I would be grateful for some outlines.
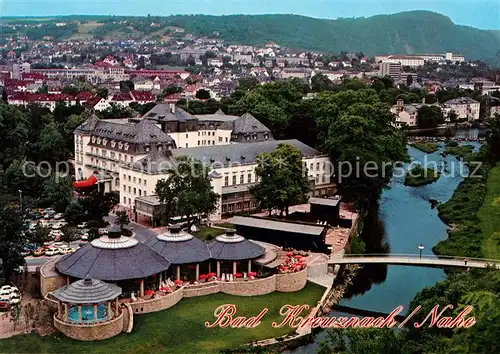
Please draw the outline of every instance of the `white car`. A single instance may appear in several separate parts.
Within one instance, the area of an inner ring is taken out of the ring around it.
[[[48,256],[53,256],[59,254],[59,249],[57,248],[49,248],[45,250],[45,255]]]
[[[69,254],[74,252],[77,250],[74,248],[67,247],[63,247],[59,249],[59,252],[62,254]]]
[[[64,227],[65,225],[66,227],[66,223],[59,222],[52,225],[52,227],[53,230],[58,230]]]
[[[89,234],[87,233],[81,235],[81,240],[86,241],[88,240]]]
[[[65,234],[60,230],[51,230],[49,233],[50,236],[62,236]]]
[[[60,242],[54,242],[52,245],[57,248],[60,248],[61,246],[64,247],[64,243],[59,241]]]
[[[58,213],[54,215],[54,219],[58,220],[63,218],[64,216],[64,214],[62,213]]]
[[[0,298],[6,298],[10,299],[11,293],[11,291],[9,290],[0,290]]]
[[[87,227],[88,225],[88,223],[86,222],[82,222],[82,223],[77,225],[77,228],[82,229]]]
[[[19,292],[15,292],[11,294],[10,300],[10,304],[15,305],[19,304],[21,301],[21,296]]]

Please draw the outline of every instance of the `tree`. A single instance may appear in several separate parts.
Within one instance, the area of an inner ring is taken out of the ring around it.
[[[486,140],[488,144],[488,147],[491,153],[495,156],[496,160],[500,160],[500,114],[496,113],[495,116],[487,121],[487,133]]]
[[[316,74],[318,75],[314,75],[311,79],[311,88],[313,92],[319,92],[333,90],[335,86],[333,83],[326,75],[322,74]]]
[[[410,73],[406,78],[406,86],[408,86],[408,87],[412,85],[413,81],[413,77]]]
[[[183,88],[180,86],[174,85],[170,84],[172,85],[168,85],[163,91],[163,92],[165,95],[169,95],[177,93],[179,93],[183,92]]]
[[[173,167],[168,171],[169,177],[163,180],[159,180],[156,186],[156,193],[161,201],[166,204],[165,212],[168,217],[175,214],[186,217],[189,226],[192,222],[194,217],[199,217],[202,215],[208,215],[215,210],[219,199],[219,195],[213,191],[208,173],[210,170],[199,161],[187,156],[181,156],[176,158],[175,163],[175,168]]]
[[[0,256],[1,262],[0,267],[2,267],[5,280],[8,283],[15,269],[25,264],[24,258],[22,254],[23,249],[27,242],[27,238],[25,238],[21,232],[23,221],[18,208],[15,206],[2,202],[0,208]]]
[[[107,99],[109,94],[109,92],[107,88],[103,87],[98,87],[96,90],[96,95],[101,98]]]
[[[417,114],[417,123],[420,128],[435,128],[438,124],[442,124],[444,122],[444,118],[443,113],[440,107],[436,106],[432,106],[424,105],[419,108]]]
[[[129,216],[125,210],[122,210],[116,213],[116,218],[115,223],[121,227],[125,226],[123,225],[128,225],[130,222]]]
[[[245,91],[249,91],[253,89],[259,85],[259,81],[254,77],[243,77],[238,79],[238,83],[237,88],[239,90]]]
[[[42,196],[42,204],[49,206],[53,206],[55,211],[60,213],[64,212],[72,200],[72,196],[73,190],[71,177],[67,176],[61,176],[53,173],[48,179],[44,181],[43,185]]]
[[[60,132],[55,122],[50,122],[49,124],[43,127],[40,133],[40,143],[39,147],[40,157],[43,161],[49,161],[53,166],[55,162],[66,161],[68,157],[65,138],[63,136]]]
[[[304,203],[307,199],[307,194],[310,189],[308,178],[303,168],[301,151],[289,144],[281,144],[271,153],[263,153],[258,155],[258,164],[255,169],[256,173],[260,180],[260,183],[251,189],[252,194],[261,207],[269,210],[276,209],[280,210],[280,216],[284,213],[288,216],[288,210],[290,206]]]
[[[71,242],[72,242],[76,241],[79,237],[79,235],[77,229],[73,227],[65,227],[63,230],[63,234],[60,238],[61,243],[62,242],[66,242],[68,245],[69,246]]]
[[[74,200],[69,203],[64,212],[64,216],[66,221],[70,224],[72,225],[76,225],[80,223],[85,221],[87,218],[85,211],[83,207],[79,202],[78,200]]]
[[[126,80],[124,81],[120,81],[119,85],[120,89],[120,92],[125,93],[127,93],[134,90],[134,83],[130,80]]]
[[[458,118],[458,114],[454,111],[453,110],[448,113],[448,117],[449,121],[453,123],[456,122],[457,122]]]
[[[50,231],[49,228],[45,227],[38,223],[35,227],[35,230],[29,233],[28,237],[29,241],[38,245],[42,245],[50,239],[49,236]]]
[[[26,115],[17,108],[17,107],[0,102],[0,129],[2,132],[2,137],[0,140],[0,164],[5,170],[12,162],[14,160],[22,157],[25,151],[28,134],[28,120]]]
[[[196,98],[199,99],[209,99],[211,96],[209,91],[204,89],[199,89],[196,93]]]

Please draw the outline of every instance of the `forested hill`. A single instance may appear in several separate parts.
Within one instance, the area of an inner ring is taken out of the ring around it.
[[[448,17],[430,11],[412,11],[395,14],[360,18],[329,20],[318,19],[295,15],[240,15],[218,16],[196,15],[180,15],[164,17],[155,16],[141,17],[71,16],[65,17],[71,21],[96,21],[99,25],[92,29],[81,25],[76,29],[85,28],[85,34],[100,38],[118,39],[127,38],[166,38],[172,34],[171,26],[184,28],[186,32],[211,37],[216,36],[230,42],[255,45],[273,41],[282,46],[296,49],[326,51],[338,53],[341,51],[362,52],[368,55],[391,53],[441,53],[448,52],[461,53],[469,60],[481,60],[500,65],[500,31],[488,31],[454,24]]]

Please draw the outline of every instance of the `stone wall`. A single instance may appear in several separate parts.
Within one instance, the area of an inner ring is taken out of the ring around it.
[[[252,296],[263,295],[271,293],[276,290],[276,276],[272,276],[267,278],[244,281],[222,282],[219,283],[221,292],[228,294],[242,296]]]
[[[296,273],[292,273],[278,274],[276,276],[276,291],[285,292],[291,292],[298,291],[304,288],[307,282],[307,268]]]
[[[220,286],[218,282],[211,282],[209,283],[202,284],[200,285],[188,286],[183,289],[183,296],[186,298],[192,297],[203,296],[213,294],[220,292]]]
[[[40,289],[42,297],[45,297],[48,293],[53,291],[65,285],[67,281],[65,276],[58,273],[55,269],[55,265],[59,258],[59,257],[50,260],[44,264],[40,268]]]
[[[66,323],[60,320],[54,314],[54,324],[57,329],[69,338],[85,341],[90,341],[101,340],[113,337],[122,332],[123,326],[123,313],[120,313],[120,315],[108,322],[91,325],[83,325]]]
[[[127,303],[124,303],[120,306],[122,306],[123,320],[123,327],[122,331],[128,333],[132,332],[133,326],[133,311],[131,306]]]
[[[183,287],[170,294],[153,299],[145,300],[144,301],[140,300],[136,302],[129,303],[132,309],[134,314],[140,314],[160,311],[171,307],[178,303],[182,299],[183,295]]]

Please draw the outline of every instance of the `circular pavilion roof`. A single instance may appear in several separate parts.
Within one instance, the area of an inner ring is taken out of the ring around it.
[[[210,252],[206,243],[196,238],[188,233],[181,230],[180,226],[176,225],[172,225],[168,231],[149,240],[147,244],[152,249],[167,259],[173,264],[180,264],[199,263],[207,260],[211,258]]]
[[[88,276],[92,278],[107,281],[114,281],[144,278],[156,274],[169,268],[170,262],[162,256],[146,245],[133,238],[122,236],[115,238],[106,236],[102,236],[72,253],[61,258],[56,264],[57,271],[63,274],[77,278],[83,279]]]
[[[265,254],[265,248],[250,241],[241,236],[236,234],[234,230],[227,230],[225,234],[216,237],[215,240],[208,244],[209,249],[211,254],[211,258],[218,260],[240,260],[257,258]]]
[[[117,298],[122,292],[121,288],[113,284],[109,284],[96,279],[86,278],[87,279],[77,281],[71,284],[58,289],[53,292],[53,296],[62,302],[74,304],[92,304],[109,301]]]

